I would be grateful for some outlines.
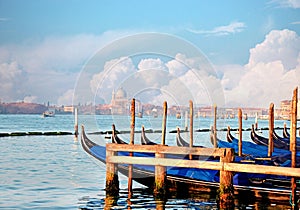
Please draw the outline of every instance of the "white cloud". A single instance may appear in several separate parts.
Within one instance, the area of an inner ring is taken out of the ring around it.
[[[73,36],[57,37],[46,37],[45,39],[37,41],[28,40],[18,45],[2,45],[0,48],[0,87],[1,99],[4,101],[12,101],[23,100],[25,96],[32,95],[36,97],[36,102],[43,103],[49,101],[55,104],[60,97],[59,101],[64,101],[61,97],[68,95],[68,90],[73,88],[76,81],[77,75],[88,58],[92,56],[97,50],[113,40],[126,35],[131,32],[109,31],[99,35],[81,34]],[[70,101],[67,97],[65,101]]]
[[[37,98],[36,96],[25,96],[23,101],[26,103],[35,103]]]
[[[14,97],[17,96],[19,100],[24,98],[20,98],[20,96],[22,96],[24,85],[23,86],[25,79],[26,81],[26,76],[22,70],[19,64],[15,61],[8,63],[0,63],[0,96],[2,101],[13,101],[17,98]]]
[[[122,57],[120,58],[114,59],[106,62],[103,68],[99,66],[100,72],[96,74],[94,74],[91,81],[90,82],[90,87],[94,95],[98,95],[98,97],[100,97],[108,103],[110,102],[112,91],[116,90],[122,87],[123,87],[124,80],[125,80],[129,77],[137,72],[136,68],[133,63],[131,58],[127,57]]]
[[[235,79],[236,86],[229,87],[225,90],[226,102],[228,106],[240,106],[267,107],[272,102],[279,106],[281,100],[290,99],[292,91],[295,87],[300,85],[300,48],[299,37],[295,32],[287,30],[278,31],[277,29],[269,33],[263,42],[259,44],[254,48],[250,50],[249,63],[243,66],[243,70],[238,72],[243,72],[243,75],[239,75],[236,81]],[[222,82],[223,84],[228,82],[227,73],[225,73]]]
[[[0,22],[3,22],[11,20],[8,18],[1,17],[3,18],[1,18],[0,16]]]
[[[208,35],[222,36],[227,35],[238,33],[243,31],[246,27],[245,23],[236,21],[234,22],[233,22],[228,25],[215,27],[214,29],[210,30],[198,30],[188,29],[188,31],[192,32],[192,33]]]
[[[73,103],[74,89],[71,89],[67,90],[67,91],[62,94],[64,95],[59,96],[57,102],[58,104],[63,105],[72,105]]]
[[[300,0],[273,0],[275,1],[271,1],[278,4],[282,7],[286,7],[295,8],[295,9],[300,8]]]
[[[261,44],[257,44],[255,48],[250,49],[249,68],[261,62],[266,63],[274,61],[280,60],[284,66],[286,70],[293,69],[297,64],[297,58],[300,51],[300,39],[296,32],[285,29],[286,30],[275,30],[271,31],[268,35],[266,35],[265,39]]]
[[[293,25],[300,25],[300,21],[296,21],[294,22],[290,23]]]

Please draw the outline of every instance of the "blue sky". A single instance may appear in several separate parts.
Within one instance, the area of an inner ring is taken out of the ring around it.
[[[222,86],[226,105],[263,106],[272,101],[278,102],[282,99],[290,98],[293,87],[299,84],[299,72],[300,0],[263,0],[240,1],[228,0],[220,1],[214,0],[208,1],[118,1],[90,0],[86,1],[72,0],[39,0],[0,0],[0,78],[2,85],[0,92],[1,101],[11,101],[22,100],[42,103],[50,100],[53,104],[72,103],[71,97],[73,89],[85,63],[100,49],[118,39],[135,34],[154,32],[173,35],[185,40],[198,48],[213,65],[217,73],[216,78]],[[256,91],[248,92],[251,83],[242,86],[241,81],[249,81],[253,74],[261,69],[266,77],[269,66],[277,69],[275,78],[285,87],[284,92],[273,97],[268,96],[272,93],[271,80],[269,87],[258,85]],[[261,103],[251,104],[249,97],[261,96]],[[154,57],[146,61],[153,64],[158,59]],[[275,49],[281,49],[279,53],[275,53]],[[297,75],[290,77],[291,71]],[[239,97],[240,93],[246,97]],[[294,78],[291,84],[290,78]]]

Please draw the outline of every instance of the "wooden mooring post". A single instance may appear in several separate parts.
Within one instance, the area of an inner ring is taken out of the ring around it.
[[[297,112],[298,92],[298,88],[299,87],[295,88],[293,92],[293,96],[291,106],[291,116],[290,135],[290,141],[291,161],[291,166],[292,168],[296,168],[296,156],[297,148],[296,150],[297,144],[296,134],[297,124]],[[296,192],[297,184],[296,179],[297,178],[293,177],[291,179],[291,197],[290,202],[293,210],[295,210],[299,209],[298,207],[297,190]]]
[[[274,128],[274,105],[275,104],[271,103],[269,109],[269,134],[268,151],[268,157],[271,157],[274,150],[273,136]]]
[[[76,106],[74,109],[74,119],[75,117],[74,122],[75,120],[74,125],[74,133],[76,139],[78,136],[78,132],[79,134],[78,129],[78,109]]]
[[[135,100],[133,97],[131,104],[131,115],[130,136],[130,140],[129,144],[132,145],[134,144],[134,140],[135,124]],[[128,199],[131,199],[132,195],[132,175],[133,169],[132,164],[130,164],[128,170]],[[133,154],[134,153],[130,152],[129,154],[132,158]]]
[[[233,178],[233,173],[230,171],[228,171],[223,168],[220,172],[220,184],[218,192],[218,196],[217,200],[219,204],[219,208],[222,209],[232,209],[234,206],[234,197]],[[227,148],[225,150],[225,155],[220,157],[220,163],[224,164],[233,162],[234,158],[234,153],[233,149]]]
[[[214,148],[217,148],[218,144],[217,146],[217,107],[218,106],[214,105],[214,124],[213,128],[214,132],[213,131]]]
[[[166,195],[167,190],[166,181],[166,171],[165,167],[160,165],[156,165],[155,168],[155,176],[154,191],[154,195],[156,200],[164,200]],[[165,145],[166,128],[167,118],[167,102],[165,101],[163,105],[163,111],[162,126],[162,130],[161,145]],[[160,153],[158,150],[155,154],[155,158],[163,158],[165,157],[164,153]]]
[[[116,204],[117,202],[117,198],[119,195],[119,186],[118,169],[117,164],[109,162],[106,162],[106,189],[105,187],[106,192],[106,196],[105,205],[108,206],[112,206]],[[118,155],[116,151],[112,151],[106,150],[106,159],[110,157]]]
[[[189,101],[190,115],[190,138],[189,147],[192,148],[193,146],[193,114],[194,116],[193,112],[194,114],[193,107],[193,101],[191,100]],[[190,153],[189,157],[190,161],[192,159],[192,155]]]
[[[239,135],[238,150],[238,155],[241,156],[242,156],[242,111],[240,107],[238,111],[239,127]]]

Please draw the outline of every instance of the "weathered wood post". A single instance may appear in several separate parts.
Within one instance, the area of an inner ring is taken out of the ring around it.
[[[154,195],[157,201],[158,200],[164,200],[166,193],[166,170],[164,166],[155,165],[155,178]],[[167,102],[165,101],[163,105],[163,111],[162,130],[162,134],[161,145],[165,145],[166,128],[167,112]],[[157,152],[155,154],[155,158],[164,158],[164,154]]]
[[[286,122],[284,122],[283,127],[284,130],[286,130]]]
[[[78,136],[78,109],[76,106],[74,109],[74,119],[75,117],[74,122],[75,120],[74,124],[74,128],[75,132],[74,132],[76,139]]]
[[[131,104],[131,122],[130,129],[131,127],[130,134],[130,140],[129,144],[132,145],[134,144],[134,140],[135,124],[135,100],[133,97]],[[133,171],[132,164],[130,164],[128,170],[128,198],[130,199],[132,196],[132,173]],[[130,151],[129,156],[133,156],[133,153],[131,152]]]
[[[296,137],[297,121],[297,111],[298,91],[298,87],[294,89],[291,107],[291,116],[290,135],[290,141],[291,161],[291,167],[294,168],[296,167],[296,157],[297,147],[296,149],[297,143]],[[292,177],[291,180],[291,191],[292,189],[291,196],[291,201],[292,209],[298,209],[296,189],[297,187],[297,185],[295,177]]]
[[[268,156],[271,157],[274,150],[273,138],[274,126],[274,105],[275,104],[271,103],[269,109],[269,135],[268,152]]]
[[[106,193],[106,204],[109,205],[107,206],[116,204],[117,200],[118,199],[113,199],[119,196],[119,188],[118,169],[117,164],[111,163],[108,160],[106,163],[106,189],[105,187]],[[118,155],[116,154],[118,153],[110,150],[109,150],[106,149],[106,159],[107,161],[110,157]]]
[[[256,111],[255,118],[255,130],[258,130],[258,113]]]
[[[163,107],[163,111],[162,126],[162,131],[161,144],[164,145],[165,145],[166,128],[167,118],[167,103],[168,102],[164,101]]]
[[[193,147],[193,101],[191,100],[189,101],[190,115],[190,139],[189,146],[190,148]],[[189,159],[191,160],[192,159],[192,155],[189,155]]]
[[[232,209],[234,206],[234,197],[233,178],[233,173],[230,171],[220,170],[220,185],[219,187],[217,200],[219,204],[220,209]],[[229,148],[226,148],[224,157],[220,157],[220,162],[224,165],[227,163],[233,162],[234,158],[234,153],[233,149]]]
[[[218,106],[214,105],[214,129],[213,127],[214,131],[213,135],[214,141],[214,143],[213,141],[214,145],[214,148],[217,148],[217,107]]]
[[[189,112],[185,111],[185,131],[188,131],[188,113]]]
[[[240,107],[238,111],[239,127],[239,135],[238,150],[238,155],[241,156],[242,156],[242,111]]]

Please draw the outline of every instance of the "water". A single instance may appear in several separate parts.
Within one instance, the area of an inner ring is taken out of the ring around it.
[[[105,197],[105,166],[97,162],[83,151],[79,141],[75,139],[73,135],[61,136],[13,136],[0,138],[0,193],[0,209],[103,209]],[[13,132],[32,132],[61,131],[74,132],[74,117],[70,115],[57,115],[51,118],[43,118],[39,115],[0,115],[0,133]],[[125,116],[97,116],[88,115],[79,117],[79,124],[84,124],[88,133],[111,130],[111,126],[114,122],[118,130],[125,131],[130,129],[130,118]],[[215,200],[203,201],[204,200],[170,198],[165,204],[165,209],[217,209]],[[155,209],[158,205],[154,200],[151,192],[147,192],[141,185],[134,183],[134,194],[130,208],[135,209]],[[143,124],[146,129],[161,130],[161,118],[144,117],[136,120],[136,130],[140,130]],[[120,176],[120,182],[121,192],[116,209],[128,209],[126,189],[127,185],[126,177]],[[211,146],[208,133],[197,131],[194,135],[195,144],[200,144],[206,146]],[[200,118],[194,120],[194,129],[210,128],[213,122],[210,118]],[[175,130],[177,126],[184,128],[185,119],[168,118],[167,131]],[[225,128],[229,125],[237,129],[237,119],[232,120],[218,120],[218,128]],[[91,139],[99,143],[105,143],[104,136],[89,134]],[[161,139],[160,133],[147,134],[150,139],[159,143]],[[166,143],[172,146],[175,142],[175,134],[168,133]],[[255,119],[244,120],[244,128],[249,128]],[[260,127],[268,127],[268,120],[259,122]],[[283,127],[283,121],[275,121],[275,127]],[[225,138],[224,132],[218,132],[218,138]],[[121,134],[121,138],[128,140],[129,134]],[[244,132],[244,140],[249,139],[249,133]],[[188,139],[188,133],[182,133],[183,138]],[[139,134],[135,134],[135,141],[139,142]],[[249,204],[246,209],[254,209]]]

